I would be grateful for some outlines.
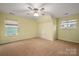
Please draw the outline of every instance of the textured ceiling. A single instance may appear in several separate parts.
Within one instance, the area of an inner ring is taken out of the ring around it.
[[[28,10],[28,8],[26,7],[37,8],[39,9],[40,8],[45,8],[45,11],[50,15],[54,17],[61,17],[70,15],[79,13],[79,3],[0,3],[0,12],[4,12],[13,14],[19,16],[26,17],[35,17],[31,15],[29,16],[28,15],[28,11],[29,13],[32,11]]]

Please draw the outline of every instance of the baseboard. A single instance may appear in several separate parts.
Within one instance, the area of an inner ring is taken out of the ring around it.
[[[3,45],[13,43],[26,40],[33,39],[35,39],[39,37],[34,37],[32,38],[31,38],[19,40],[9,42],[1,43],[0,45]]]
[[[52,40],[54,39],[50,40],[46,39],[41,37],[38,38],[50,41],[54,41],[56,39]]]
[[[70,43],[79,44],[78,42],[76,42],[65,40],[61,39],[57,39],[57,40],[61,40],[61,41]]]
[[[46,40],[50,41],[54,41],[52,40],[45,39],[41,37],[32,37],[34,38],[23,39],[14,41],[2,43],[0,45],[3,45],[13,43],[26,40],[33,39],[39,39],[37,38]]]

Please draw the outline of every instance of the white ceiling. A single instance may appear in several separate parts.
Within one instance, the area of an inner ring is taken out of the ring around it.
[[[48,13],[50,15],[54,17],[61,17],[70,15],[79,13],[79,3],[34,3],[36,4],[32,3],[33,4],[27,3],[29,4],[25,3],[0,3],[0,12],[5,12],[10,13],[10,12],[14,14],[15,15],[25,17],[35,17],[31,15],[29,16],[26,14],[29,12],[27,7],[29,7],[29,6],[33,8],[39,8],[44,7]]]

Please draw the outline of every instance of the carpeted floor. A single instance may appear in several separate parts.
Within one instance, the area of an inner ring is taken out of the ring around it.
[[[3,56],[58,56],[63,55],[61,56],[65,55],[70,56],[71,54],[71,56],[75,55],[73,56],[78,55],[79,55],[78,51],[79,47],[79,44],[75,43],[66,42],[61,40],[51,41],[46,40],[37,38],[35,39],[30,39],[22,41],[20,41],[16,42],[3,45],[0,45],[0,55]]]

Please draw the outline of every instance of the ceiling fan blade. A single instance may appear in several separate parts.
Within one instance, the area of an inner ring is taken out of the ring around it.
[[[44,11],[45,9],[46,8],[41,8],[40,11]]]
[[[26,9],[33,10],[32,6],[33,7],[34,6],[30,3],[26,3],[26,7],[27,5]]]
[[[28,7],[28,9],[33,10],[31,7]]]

